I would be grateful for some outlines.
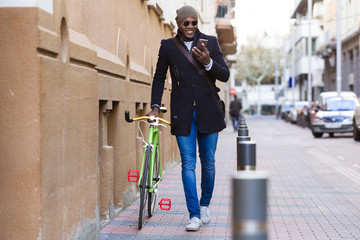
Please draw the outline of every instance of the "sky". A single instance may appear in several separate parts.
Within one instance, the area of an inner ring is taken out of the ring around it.
[[[259,32],[266,31],[267,35],[275,38],[276,36],[280,39],[289,32],[290,27],[290,19],[291,11],[293,10],[294,0],[236,0],[236,6],[235,19],[232,24],[236,26],[237,37],[238,41],[238,46],[246,42],[246,37],[249,35],[253,35]]]

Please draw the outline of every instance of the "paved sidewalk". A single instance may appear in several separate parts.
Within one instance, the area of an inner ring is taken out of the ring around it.
[[[251,136],[253,136],[257,144],[257,153],[258,169],[265,169],[269,171],[270,177],[268,204],[268,231],[270,239],[360,239],[360,167],[360,142],[355,142],[350,135],[336,135],[332,138],[326,136],[316,140],[312,135],[310,129],[300,127],[280,120],[255,118],[247,121]]]
[[[98,240],[139,239],[202,239],[206,240],[211,239],[219,239],[217,240],[231,239],[231,178],[232,174],[236,169],[236,134],[226,128],[219,136],[219,142],[216,157],[216,181],[213,196],[210,207],[211,213],[211,223],[207,224],[197,232],[186,232],[184,227],[188,224],[189,216],[186,206],[181,177],[181,164],[175,165],[171,170],[167,172],[159,186],[158,199],[165,198],[170,198],[172,202],[171,211],[164,211],[157,207],[153,217],[149,218],[145,215],[145,223],[142,229],[138,231],[138,218],[139,200],[120,214],[113,222],[100,231]],[[198,195],[200,192],[200,164],[198,161],[197,166],[197,175]]]
[[[327,142],[317,140],[318,148],[314,144],[314,140],[310,131],[271,117],[247,117],[246,122],[249,129],[251,140],[256,141],[257,155],[257,170],[267,170],[270,177],[269,181],[268,202],[268,233],[269,239],[360,239],[360,168],[349,168],[335,158],[327,148],[321,146]],[[180,174],[181,170],[180,163],[167,172],[159,188],[159,198],[172,198],[172,207],[170,211],[162,211],[158,207],[152,219],[147,219],[142,230],[138,230],[137,226],[139,201],[135,202],[132,206],[123,211],[113,222],[100,231],[98,240],[134,239],[231,239],[232,234],[231,225],[231,180],[236,168],[236,134],[229,127],[219,134],[219,142],[216,157],[216,180],[214,194],[210,207],[211,213],[211,223],[207,224],[198,232],[186,232],[185,227],[189,219],[184,197]],[[354,151],[348,157],[352,161],[358,161],[360,166],[360,143],[352,142]],[[200,185],[200,164],[198,163],[197,180]]]

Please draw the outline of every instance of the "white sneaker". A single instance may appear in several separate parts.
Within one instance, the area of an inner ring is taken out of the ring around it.
[[[202,223],[210,223],[211,220],[210,215],[210,211],[208,207],[200,207],[201,215],[201,219]]]
[[[190,219],[189,223],[186,227],[186,231],[197,231],[202,227],[202,223],[200,219],[196,217],[194,217]]]

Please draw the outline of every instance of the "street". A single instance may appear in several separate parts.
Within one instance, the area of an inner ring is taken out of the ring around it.
[[[257,231],[271,239],[360,239],[360,141],[354,141],[352,134],[337,134],[332,132],[354,132],[354,138],[360,140],[360,0],[252,0],[176,0],[120,0],[98,1],[42,0],[22,1],[0,0],[1,63],[0,94],[0,213],[1,217],[0,240],[41,240],[190,239],[217,240],[232,239],[233,232],[244,234]],[[200,197],[202,169],[207,190],[201,202],[204,207],[210,203],[211,223],[206,216],[209,209],[202,208],[204,227],[201,223],[197,204],[190,225],[182,180],[181,157],[186,158],[188,151],[184,148],[196,146],[192,140],[180,151],[176,137],[189,134],[193,112],[197,114],[196,127],[203,133],[219,133],[218,138],[205,137],[203,156],[212,156],[201,161],[191,152],[191,174],[183,174],[191,182],[187,202],[196,203],[195,182]],[[232,129],[230,115],[237,116],[240,110],[244,114],[252,142],[237,147],[238,131]],[[267,172],[268,179],[263,177],[260,192],[255,186],[238,188],[234,178],[244,175],[263,175],[261,171]],[[167,113],[161,116],[171,126],[156,129],[136,121],[158,113],[161,107],[167,107]],[[140,190],[143,201],[146,188],[151,193],[148,214],[138,222]],[[292,122],[312,124],[312,130],[276,118],[275,114],[281,114]],[[239,220],[232,210],[238,207],[249,215]],[[237,166],[238,152],[250,160],[243,166]],[[257,211],[261,212],[261,222],[249,218]],[[152,149],[150,164],[146,160],[145,148]],[[218,140],[216,145],[214,185],[214,140]],[[229,108],[235,98],[239,101],[236,108]],[[127,110],[134,123],[123,117]],[[160,210],[171,203],[170,211]],[[196,159],[196,183],[193,172]],[[251,206],[258,198],[262,203]],[[238,168],[248,172],[237,173]]]
[[[322,170],[319,173],[326,169],[331,172],[339,174],[349,179],[358,185],[360,183],[358,178],[360,175],[360,143],[353,140],[352,134],[337,134],[333,137],[329,137],[327,133],[321,138],[314,138],[309,128],[302,128],[296,125],[285,122],[281,120],[274,120],[273,117],[262,117],[261,119],[251,118],[247,120],[247,123],[252,139],[257,142],[258,164],[258,169],[267,162],[261,160],[261,150],[267,148],[278,148],[284,154],[288,154],[289,162],[292,158],[297,159],[300,154],[304,164],[308,165],[309,169],[316,171]],[[315,166],[315,164],[322,164],[321,169],[316,169],[315,167],[319,168],[319,165]]]
[[[268,201],[269,205],[268,232],[271,239],[360,239],[359,225],[360,221],[360,186],[360,142],[355,142],[350,134],[339,134],[332,138],[325,134],[323,138],[315,139],[309,129],[300,127],[280,120],[276,120],[272,117],[263,117],[259,119],[253,118],[247,119],[250,135],[257,144],[257,169],[268,170],[270,174],[269,195]]]
[[[268,190],[268,209],[267,230],[269,239],[360,239],[360,142],[355,142],[351,135],[336,135],[332,139],[326,135],[318,140],[313,137],[310,130],[283,121],[272,116],[247,117],[246,122],[251,140],[256,142],[257,170],[267,171],[269,175]],[[159,188],[160,197],[168,197],[172,199],[172,207],[171,211],[156,210],[155,215],[150,219],[146,219],[145,225],[140,232],[137,228],[138,209],[139,201],[135,202],[132,206],[125,210],[110,224],[100,231],[98,240],[132,239],[231,239],[232,233],[231,179],[236,169],[236,141],[237,133],[232,131],[231,125],[220,134],[217,155],[216,183],[212,201],[210,206],[212,219],[211,223],[206,225],[198,232],[186,232],[185,229],[188,219],[180,176],[181,167],[178,163],[171,171],[167,172],[165,177]],[[200,183],[200,166],[198,162],[197,172],[198,186]]]

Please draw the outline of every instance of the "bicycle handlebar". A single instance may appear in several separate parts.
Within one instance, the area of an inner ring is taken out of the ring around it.
[[[130,122],[142,120],[143,120],[160,121],[166,124],[171,125],[171,123],[166,120],[159,117],[148,116],[144,116],[138,117],[131,119],[130,116],[129,112],[127,109],[125,112],[125,120],[130,123]]]
[[[133,119],[130,119],[129,115],[129,111],[127,109],[125,112],[125,120],[128,122],[133,122]]]

